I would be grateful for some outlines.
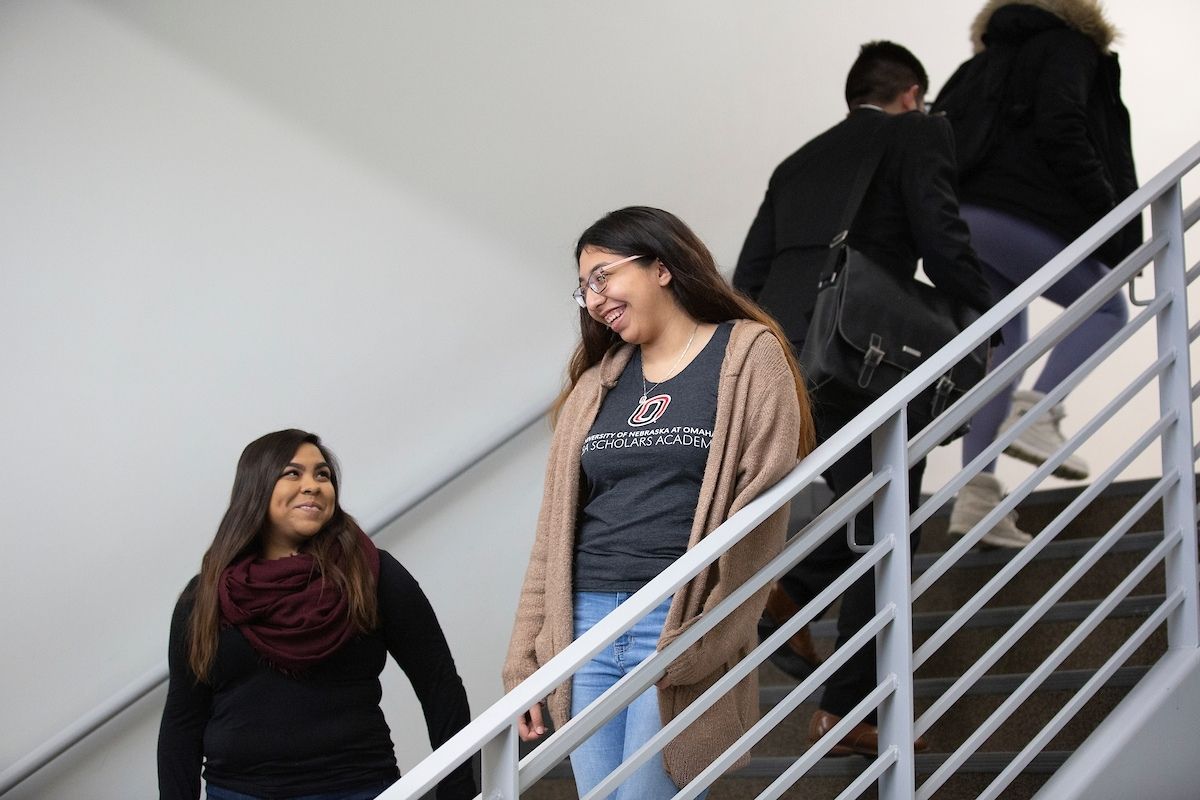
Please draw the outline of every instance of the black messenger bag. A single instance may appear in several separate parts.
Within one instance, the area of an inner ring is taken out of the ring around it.
[[[935,288],[892,272],[842,242],[834,246],[838,253],[832,271],[821,277],[814,311],[800,357],[801,367],[812,389],[818,394],[822,385],[834,384],[844,393],[859,396],[869,402],[881,396],[947,343],[979,316],[978,312]],[[909,403],[910,435],[922,429],[986,375],[989,346],[983,343]],[[965,434],[966,425],[952,434],[947,441]]]
[[[841,393],[860,397],[868,403],[881,396],[978,318],[980,313],[936,288],[884,267],[846,244],[848,230],[883,153],[877,142],[871,156],[861,164],[845,215],[843,229],[833,240],[818,282],[815,305],[798,360],[811,390],[819,396],[821,386],[836,385]],[[987,372],[990,343],[983,343],[910,402],[908,416],[911,435],[925,427],[980,380]],[[966,423],[944,440],[950,441],[967,433]]]

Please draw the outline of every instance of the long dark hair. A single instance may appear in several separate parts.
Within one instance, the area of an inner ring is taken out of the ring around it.
[[[308,443],[317,447],[330,468],[330,479],[335,494],[334,511],[329,521],[304,547],[303,552],[312,556],[318,572],[342,591],[348,602],[350,620],[359,631],[367,631],[376,627],[378,620],[375,579],[362,550],[359,538],[362,529],[340,506],[339,468],[336,459],[316,434],[296,429],[288,429],[267,434],[246,445],[238,461],[229,505],[203,558],[189,623],[188,642],[188,661],[195,675],[202,681],[207,680],[215,659],[219,633],[218,585],[222,572],[232,563],[257,549],[268,522],[268,507],[276,482],[301,445]]]
[[[667,285],[685,312],[698,322],[717,323],[737,319],[750,319],[765,325],[778,340],[791,369],[801,410],[801,425],[798,455],[804,456],[815,447],[815,435],[807,391],[789,342],[778,323],[756,304],[732,288],[719,272],[710,251],[689,227],[673,214],[658,208],[635,206],[610,212],[586,229],[580,236],[575,248],[575,261],[588,246],[621,256],[640,255],[647,257],[638,263],[652,263],[657,260],[666,265],[673,278]],[[562,405],[584,372],[599,362],[617,340],[609,328],[593,319],[586,309],[580,309],[580,341],[569,362],[567,382],[552,408],[552,419],[556,420]]]

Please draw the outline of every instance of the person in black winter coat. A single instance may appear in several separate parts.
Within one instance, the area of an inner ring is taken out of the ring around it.
[[[1120,71],[1117,55],[1109,50],[1117,34],[1096,0],[990,0],[975,19],[971,33],[977,51],[992,51],[994,63],[1009,64],[995,141],[975,167],[960,176],[961,211],[998,302],[1136,189],[1129,116],[1120,96]],[[1001,393],[977,412],[963,446],[963,465],[967,465],[1125,324],[1128,314],[1123,298],[1116,294],[1054,347],[1032,390]],[[1142,242],[1140,219],[1127,225],[1044,294],[1047,299],[1066,308]],[[958,493],[950,522],[950,533],[966,534],[1000,501],[1003,492],[991,462]],[[1005,450],[1007,454],[1038,465],[1048,460],[1065,441],[1058,424],[1064,414],[1061,403],[1045,412]],[[1002,328],[1003,342],[993,355],[993,364],[999,364],[1027,341],[1027,319],[1024,310]],[[1030,540],[1010,515],[988,532],[989,542],[1019,548]],[[1087,478],[1088,464],[1072,453],[1053,473],[1061,478]]]

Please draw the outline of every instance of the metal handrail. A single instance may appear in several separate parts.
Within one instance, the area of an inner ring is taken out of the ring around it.
[[[695,625],[665,648],[653,655],[596,700],[593,705],[602,704],[609,695],[625,704],[635,698],[661,676],[665,666],[723,618],[723,612],[737,607],[758,589],[775,579],[808,555],[835,530],[869,503],[876,491],[888,482],[890,477],[886,472],[872,476],[822,512],[810,525],[807,532],[792,539],[784,550],[741,587],[736,595],[727,598],[706,614],[706,619]],[[530,785],[556,764],[612,715],[592,714],[597,720],[584,721],[584,714],[564,724],[555,735],[522,761],[520,767],[522,788]],[[811,609],[813,617],[822,608],[813,601],[796,616],[803,617]],[[795,632],[801,623],[794,618],[783,626]],[[834,602],[840,590],[826,601]]]
[[[1143,267],[1167,245],[1167,236],[1157,236],[1145,242],[1041,331],[988,374],[941,416],[914,438],[910,445],[909,465],[913,465],[971,418],[976,408],[992,398],[1010,384],[1028,365],[1047,352],[1118,289],[1124,279]],[[1052,285],[1063,272],[1063,266],[1052,259],[1029,279],[1041,285]],[[1005,323],[1017,312],[1004,317]]]
[[[1158,608],[1148,616],[1126,642],[1120,646],[1055,715],[1029,742],[976,800],[995,800],[1019,771],[1029,763],[1037,752],[1041,751],[1067,723],[1108,681],[1117,671],[1166,619],[1169,614],[1183,602],[1183,590],[1176,590],[1160,604]]]
[[[1200,147],[1198,143],[1119,205],[1034,275],[871,405],[850,424],[833,435],[781,481],[733,516],[603,620],[541,667],[382,795],[387,800],[419,796],[476,751],[485,750],[485,774],[504,774],[505,766],[489,762],[488,752],[500,752],[493,744],[510,738],[517,717],[571,677],[575,670],[712,562],[855,445],[872,435],[878,458],[882,431],[902,420],[909,402],[1102,244],[1118,229],[1165,196],[1176,196],[1179,178],[1200,162]],[[1156,266],[1178,236],[1161,231],[1157,223],[1154,236],[1121,265],[1121,269],[1155,258]],[[538,751],[520,764],[520,786],[541,775],[526,773],[541,750],[551,751],[534,772],[543,774],[544,763],[565,755],[555,733]],[[918,459],[915,445],[940,439],[928,430],[912,441],[902,459]],[[1169,313],[1180,293],[1159,300],[1153,312]],[[1186,370],[1184,360],[1161,355],[1160,369],[1172,364]],[[974,412],[961,402],[949,411],[964,419]],[[698,778],[677,796],[688,797],[698,792]],[[894,479],[881,490],[889,498],[901,473],[893,472]],[[911,607],[906,604],[895,619],[910,622]],[[890,730],[902,732],[901,740],[911,743],[912,725],[906,734],[892,723]],[[1181,425],[1185,422],[1176,416],[1163,420],[1163,425]],[[579,716],[566,724],[565,728],[582,727]],[[731,763],[737,756],[731,751],[720,763]],[[717,624],[706,612],[699,622]],[[596,712],[601,716],[616,712],[612,708]],[[911,669],[898,685],[911,681]],[[717,763],[707,772],[715,780]],[[885,723],[881,714],[881,740]],[[761,586],[762,572],[754,582]],[[901,763],[912,758],[901,754]],[[602,699],[594,707],[606,706]]]
[[[877,564],[891,547],[894,541],[890,539],[877,544],[828,587],[750,653],[648,741],[581,800],[593,800],[606,797],[641,765],[651,758],[686,727],[696,720],[727,691],[746,677],[763,663],[798,630],[839,597],[856,580]],[[811,676],[810,685],[798,687],[796,691],[804,699],[865,643],[865,639],[860,643],[844,645],[819,668],[822,675]],[[756,736],[747,736],[746,749],[752,746],[774,726],[767,726]],[[607,692],[593,703],[603,702]],[[740,755],[739,749],[735,748],[729,752]],[[788,701],[786,697],[780,706],[785,708]]]
[[[895,674],[889,676],[852,709],[819,740],[814,744],[763,793],[759,798],[778,798],[823,757],[860,722],[864,720],[869,712],[890,694],[894,692],[898,681]],[[883,755],[899,757],[893,745]],[[711,776],[706,785],[710,784],[717,777],[718,773]],[[707,770],[715,772],[716,763]]]
[[[1169,297],[1163,296],[1157,298],[1134,319],[1117,332],[1078,367],[1069,374],[1022,418],[1017,423],[1001,434],[961,471],[914,511],[908,529],[913,532],[949,501],[981,467],[997,458],[1018,436],[1029,428],[1041,412],[1058,403],[1095,368],[1153,319],[1169,301]],[[1023,489],[1026,485],[1031,491],[1035,482],[1026,481],[1022,487],[1012,493],[1017,497],[997,518],[1008,512],[1023,496]],[[1061,456],[1063,460],[1083,439],[1067,443]]]
[[[838,460],[867,435],[868,431],[849,426],[832,436],[780,481],[734,514],[590,630],[575,640],[520,684],[483,712],[430,756],[419,763],[381,796],[384,800],[421,795],[491,740],[508,728],[528,709],[538,703],[572,675],[575,670],[722,555],[802,489],[819,477],[823,465]],[[551,753],[560,729],[522,763],[523,776],[527,761],[546,751]],[[697,624],[690,627],[684,636],[707,622],[718,622],[707,614]]]
[[[962,626],[1006,585],[1008,581],[1030,562],[1064,530],[1069,522],[1109,487],[1119,474],[1153,443],[1158,440],[1166,426],[1165,421],[1159,420],[1153,425],[1108,468],[1027,544],[1002,567],[970,598],[963,603],[940,628],[928,637],[913,654],[914,668],[918,668],[956,633]],[[914,599],[918,596],[914,586],[913,595]],[[1077,563],[1084,563],[1086,556]]]
[[[166,682],[169,676],[167,663],[165,659],[150,670],[0,773],[0,796],[5,794]],[[537,411],[526,414],[511,428],[455,467],[448,468],[431,482],[398,498],[383,511],[360,519],[369,536],[374,537],[479,463],[545,418],[550,400],[537,405]]]
[[[871,436],[876,454],[894,472],[881,480],[876,508],[888,507],[884,519],[896,522],[903,499],[896,490],[905,486],[906,462],[918,459],[974,412],[987,392],[998,393],[999,378],[969,394],[903,448],[899,458],[884,440],[904,430],[905,409],[913,399],[1007,322],[1146,208],[1154,206],[1154,236],[1121,266],[1141,257],[1154,258],[1156,293],[1169,295],[1159,315],[1159,347],[1176,334],[1164,332],[1178,321],[1186,270],[1167,288],[1160,265],[1182,254],[1182,231],[1200,219],[1200,201],[1168,220],[1170,209],[1179,209],[1179,180],[1200,162],[1200,142],[1127,198],[1031,277],[819,447],[780,482],[731,517],[585,635],[580,637],[415,767],[380,797],[390,800],[421,795],[474,753],[484,750],[484,773],[510,789],[516,786],[515,719],[566,680],[586,661],[728,550],[853,447]],[[166,670],[156,671],[119,694],[120,703],[107,703],[0,776],[1,795],[163,681]],[[1188,609],[1188,626],[1196,615],[1196,544],[1193,537],[1177,536],[1174,548],[1166,552],[1170,585],[1191,582],[1178,602]],[[847,728],[889,693],[911,697],[911,649],[902,659],[910,669],[894,672],[839,725]],[[901,725],[881,714],[881,741],[907,745],[891,763],[911,775],[912,707],[893,703],[911,716]],[[521,764],[521,783],[540,777],[563,734],[586,726],[576,717]],[[896,596],[896,575],[904,576],[903,595],[908,595],[907,561],[898,573],[897,556],[907,550],[907,536],[901,536],[904,546],[888,551],[879,567],[889,589],[880,596]],[[1184,499],[1194,526],[1195,502],[1190,481],[1178,481],[1176,472],[1164,516],[1179,521]],[[1186,359],[1175,359],[1162,380],[1170,385],[1171,404],[1195,391],[1171,382],[1187,372]],[[418,493],[404,510],[384,515],[376,525],[385,525],[453,480],[462,470],[458,470]],[[887,624],[910,638],[911,608],[906,599],[903,608],[892,605]],[[696,638],[720,619],[707,614],[683,636],[695,632]],[[1165,424],[1190,429],[1190,421],[1175,413]],[[489,453],[530,426],[536,417],[485,451]],[[1172,442],[1172,456],[1163,461],[1180,460],[1183,444]],[[1196,631],[1182,630],[1181,639],[1194,644]],[[681,796],[698,793],[698,778]],[[1171,626],[1178,628],[1184,615],[1171,615]],[[833,743],[838,727],[821,742]],[[1194,443],[1188,438],[1186,455],[1192,455]],[[880,781],[886,781],[893,770],[884,769]],[[512,765],[496,762],[497,758],[515,760]],[[1186,341],[1186,318],[1179,336]],[[881,652],[881,663],[894,658]],[[820,745],[809,753],[820,757]],[[708,781],[716,779],[715,763]],[[904,510],[904,529],[910,519]]]
[[[974,664],[952,683],[950,687],[916,720],[915,726],[918,733],[924,733],[962,697],[1002,656],[1046,614],[1050,607],[1064,596],[1077,582],[1081,575],[1069,573],[1063,576],[1000,637],[988,649]],[[1092,548],[1092,552],[1098,552],[1123,535],[1170,489],[1174,482],[1163,478],[1113,526],[1105,537]]]
[[[1188,206],[1183,212],[1183,228],[1186,229],[1190,228],[1200,221],[1200,199],[1197,199],[1188,205]],[[1177,160],[1176,164],[1181,163]]]
[[[1137,376],[1097,415],[1076,434],[1068,439],[1057,455],[1039,466],[973,528],[973,532],[969,532],[953,545],[922,574],[912,587],[914,599],[922,595],[964,555],[968,549],[979,541],[982,535],[1006,515],[1014,510],[1017,504],[1031,493],[1054,469],[1065,458],[1065,454],[1073,451],[1086,435],[1092,433],[1118,409],[1139,393],[1171,363],[1174,359],[1164,356]],[[971,474],[987,461],[977,459],[963,471]]]
[[[1164,560],[1167,554],[1182,538],[1182,532],[1177,530],[1172,533],[1143,559],[1099,605],[1080,623],[1068,635],[1016,691],[1012,692],[988,718],[921,786],[917,796],[921,800],[930,797],[976,749],[986,741],[1012,712],[1055,667],[1060,664],[1106,619],[1108,615],[1150,572],[1156,566]]]
[[[874,617],[841,648],[832,655],[830,661],[821,665],[818,670],[792,692],[796,696],[811,694],[819,685],[827,680],[835,669],[843,665],[852,653],[860,649],[895,618],[897,611],[894,606],[890,606]],[[780,717],[781,711],[766,717],[741,736],[735,744],[716,759],[687,786],[684,794],[676,797],[695,796],[723,774],[729,767],[767,734]],[[822,739],[815,747],[824,752],[841,738],[840,735],[829,740]],[[863,717],[877,705],[868,698],[861,703],[861,713]],[[857,721],[852,711],[843,721],[846,732]],[[894,675],[888,691],[895,685]]]

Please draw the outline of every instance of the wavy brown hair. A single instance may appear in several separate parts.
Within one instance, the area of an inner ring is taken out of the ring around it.
[[[229,505],[218,527],[213,541],[203,557],[188,628],[188,663],[200,682],[207,681],[215,660],[220,628],[218,585],[222,572],[232,563],[259,548],[268,523],[269,502],[276,483],[300,446],[306,443],[316,446],[329,466],[335,505],[331,520],[303,546],[303,552],[312,556],[318,573],[339,588],[348,600],[350,621],[361,632],[373,630],[378,624],[376,582],[358,539],[362,529],[340,506],[339,468],[336,459],[316,434],[296,429],[288,429],[267,434],[247,445],[238,461]]]
[[[719,272],[710,251],[689,227],[673,214],[658,208],[635,206],[610,212],[583,232],[575,247],[576,263],[585,247],[591,247],[621,256],[643,255],[636,263],[640,267],[659,261],[668,267],[672,277],[668,287],[683,310],[696,321],[707,323],[718,323],[738,319],[750,319],[765,325],[779,342],[792,372],[801,412],[801,425],[798,455],[802,457],[815,447],[815,433],[808,394],[789,341],[777,322],[754,302],[732,288]],[[580,340],[569,362],[567,382],[552,407],[551,420],[556,421],[562,406],[584,372],[601,361],[606,352],[621,340],[609,328],[593,319],[586,309],[580,309]]]

